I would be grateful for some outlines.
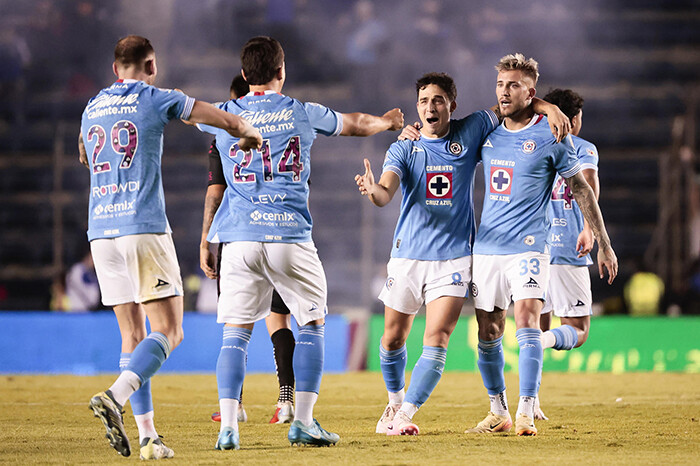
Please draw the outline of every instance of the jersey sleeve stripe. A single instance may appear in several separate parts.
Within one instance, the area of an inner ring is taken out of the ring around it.
[[[338,136],[342,132],[343,126],[343,119],[342,115],[338,112],[332,110],[336,117],[337,121],[336,128],[332,135],[330,136]]]
[[[569,178],[575,175],[579,172],[581,171],[581,165],[577,162],[573,167],[569,169],[564,172],[560,172],[560,174],[564,179]]]
[[[585,164],[581,164],[581,170],[588,169],[598,170],[598,166],[594,164],[590,163],[583,163]]]
[[[191,97],[187,97],[187,99],[183,110],[180,116],[180,119],[187,120],[189,120],[190,115],[194,105],[195,99]]]
[[[490,109],[486,109],[485,111],[488,115],[491,121],[492,125],[492,129],[494,129],[499,125],[499,121],[497,115]]]
[[[389,171],[393,172],[399,176],[399,178],[403,178],[403,173],[401,169],[395,166],[385,166],[382,173]]]

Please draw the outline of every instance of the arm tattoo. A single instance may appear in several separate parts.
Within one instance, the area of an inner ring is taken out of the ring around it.
[[[581,172],[566,180],[581,210],[584,217],[589,224],[599,244],[599,248],[607,248],[611,246],[600,209],[596,200],[595,194]]]
[[[204,214],[203,225],[203,233],[208,233],[212,223],[215,214],[222,201],[222,197],[214,195],[207,195],[205,198]]]

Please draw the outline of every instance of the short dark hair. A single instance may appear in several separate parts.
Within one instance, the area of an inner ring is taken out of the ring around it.
[[[437,85],[439,87],[447,94],[448,99],[452,102],[456,101],[457,91],[454,81],[448,74],[433,72],[424,75],[416,81],[416,88],[417,96],[421,90],[431,84]]]
[[[550,89],[546,96],[542,99],[548,102],[558,106],[563,113],[571,120],[580,112],[583,106],[584,100],[579,94],[570,89],[560,89]]]
[[[283,66],[284,60],[284,52],[280,43],[276,40],[270,37],[264,36],[260,36],[250,39],[243,47],[241,53],[241,62],[243,71],[249,85],[262,85],[272,81],[279,68]]]
[[[242,75],[239,74],[234,77],[231,83],[230,88],[230,93],[233,98],[238,98],[248,94],[249,90],[249,86],[248,82],[244,79]]]
[[[119,39],[114,51],[115,62],[123,66],[136,65],[140,65],[154,50],[149,40],[143,37],[135,35],[130,35]]]

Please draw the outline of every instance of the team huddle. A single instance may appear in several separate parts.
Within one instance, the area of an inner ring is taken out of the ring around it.
[[[207,277],[221,280],[217,321],[225,325],[216,369],[221,425],[215,449],[228,450],[240,448],[238,422],[246,420],[241,401],[248,345],[255,322],[265,319],[274,347],[281,393],[272,422],[291,422],[287,437],[292,445],[329,446],[339,442],[338,434],[326,431],[312,415],[322,380],[327,292],[326,277],[311,236],[312,224],[308,203],[311,146],[316,136],[367,136],[403,128],[403,113],[397,108],[378,116],[362,113],[340,113],[322,105],[302,102],[281,94],[286,78],[283,48],[270,37],[254,37],[240,51],[244,86],[223,103],[212,105],[194,99],[178,91],[153,87],[157,72],[155,52],[148,39],[129,35],[117,42],[113,70],[119,80],[90,100],[83,114],[79,141],[80,159],[91,171],[88,235],[104,303],[114,308],[122,337],[121,374],[108,389],[91,397],[90,408],[103,423],[111,446],[121,455],[130,456],[131,446],[123,424],[122,408],[130,399],[137,426],[141,459],[173,458],[174,454],[156,432],[149,380],[182,340],[183,287],[164,204],[161,170],[163,128],[170,120],[181,119],[214,136],[210,169],[200,253],[201,266]],[[360,192],[378,207],[386,205],[401,186],[402,201],[384,287],[379,298],[385,305],[385,328],[380,347],[381,366],[389,400],[375,432],[388,435],[417,435],[420,428],[411,420],[438,384],[445,364],[448,343],[466,299],[473,295],[479,328],[478,365],[491,402],[488,415],[467,433],[510,431],[513,422],[507,408],[502,341],[506,310],[513,300],[519,347],[520,398],[514,424],[517,435],[537,435],[534,419],[547,419],[537,403],[544,347],[567,350],[581,345],[587,337],[591,311],[589,252],[597,240],[600,277],[607,269],[610,284],[617,274],[617,263],[597,202],[597,152],[594,145],[568,135],[580,131],[582,99],[570,91],[553,92],[544,100],[536,99],[537,62],[518,54],[505,56],[497,65],[497,106],[454,120],[457,92],[452,78],[442,73],[427,73],[416,82],[419,127],[408,126],[386,153],[381,177],[376,183],[368,159],[364,174],[355,176]],[[413,370],[410,386],[405,391],[406,341],[416,314],[423,304],[427,308],[423,351]],[[473,180],[478,162],[483,164],[486,191],[480,225],[476,228],[473,204]],[[549,330],[550,311],[562,318],[562,326]],[[290,314],[300,326],[295,343],[290,328]],[[219,243],[218,261],[208,246]]]

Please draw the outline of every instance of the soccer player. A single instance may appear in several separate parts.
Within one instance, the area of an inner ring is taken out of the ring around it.
[[[548,212],[551,224],[549,235],[550,255],[550,275],[548,291],[540,318],[541,338],[543,349],[552,347],[557,350],[570,350],[584,344],[589,332],[592,300],[590,274],[587,267],[593,263],[589,254],[595,241],[589,224],[585,221],[566,181],[561,176],[557,176],[552,191]],[[572,90],[553,89],[544,97],[545,101],[555,104],[570,118],[572,139],[584,178],[594,191],[597,200],[599,198],[598,153],[596,146],[578,136],[582,126],[583,114],[582,110],[584,99]],[[548,419],[539,407],[539,396],[535,401],[535,419]],[[562,325],[550,330],[552,310],[556,316],[561,318]]]
[[[515,426],[516,434],[529,436],[538,434],[534,422],[534,401],[539,387],[542,365],[542,345],[540,339],[539,319],[549,280],[549,257],[547,241],[547,210],[556,173],[564,178],[599,243],[598,263],[601,279],[607,269],[610,284],[617,274],[617,259],[610,243],[595,195],[583,175],[570,138],[558,144],[550,134],[543,116],[535,114],[531,104],[539,74],[537,62],[520,54],[504,56],[496,67],[498,74],[496,90],[499,108],[505,122],[488,136],[481,149],[485,181],[485,194],[483,212],[474,247],[472,292],[475,298],[476,316],[479,328],[478,365],[490,399],[491,409],[485,419],[466,432],[481,433],[511,430],[512,422],[508,409],[503,371],[504,361],[501,342],[505,323],[506,310],[512,299],[515,303],[516,336],[520,347],[519,362],[520,394]]]
[[[442,73],[428,73],[416,81],[417,109],[422,125],[419,134],[410,134],[416,129],[410,126],[403,131],[407,139],[394,143],[387,152],[381,178],[376,184],[369,161],[365,159],[365,174],[355,176],[360,192],[379,208],[390,202],[399,186],[402,190],[401,212],[394,236],[391,258],[387,266],[388,278],[379,297],[385,304],[385,328],[380,347],[380,363],[389,398],[389,402],[377,424],[376,432],[391,435],[417,435],[420,429],[411,420],[419,408],[425,403],[440,379],[444,366],[449,338],[457,323],[471,280],[471,248],[475,230],[472,194],[474,173],[481,144],[486,137],[499,123],[496,105],[491,109],[474,113],[460,120],[449,119],[456,108],[456,88],[451,77]],[[426,303],[426,325],[422,354],[415,366],[408,391],[404,394],[404,377],[407,353],[405,343],[417,311]],[[566,118],[556,107],[538,100],[538,110],[556,115],[553,119],[565,126]]]
[[[273,424],[292,422],[294,416],[293,403],[294,381],[293,365],[294,337],[291,329],[290,312],[277,292],[273,290],[271,313],[265,320],[272,342],[279,387],[279,395],[275,411],[269,422]],[[226,182],[218,149],[214,140],[210,146],[209,155],[209,180],[205,200],[202,234],[200,246],[200,266],[207,277],[211,279],[218,279],[219,262],[221,257],[221,242],[216,257],[212,254],[207,236],[215,214],[223,198]],[[232,81],[230,88],[230,99],[236,99],[245,95],[249,92],[249,85],[239,73]],[[242,404],[242,394],[240,395],[237,418],[238,422],[244,422],[248,419]],[[212,414],[212,420],[220,422],[221,418],[220,412]]]
[[[89,406],[104,424],[111,446],[124,456],[130,456],[130,444],[123,425],[122,407],[130,397],[139,432],[141,458],[156,459],[173,457],[173,451],[162,443],[155,429],[149,380],[157,371],[171,352],[182,341],[183,291],[179,267],[165,210],[160,166],[161,162],[163,130],[168,121],[178,118],[216,126],[240,138],[240,146],[246,149],[259,147],[262,141],[260,133],[245,120],[173,90],[160,89],[153,86],[157,73],[155,52],[149,41],[143,37],[131,35],[120,39],[116,45],[113,69],[119,80],[90,100],[83,114],[79,142],[81,160],[91,171],[88,234],[103,302],[106,306],[113,306],[122,337],[121,374],[109,389],[92,396]],[[146,316],[150,322],[151,333],[146,336]]]
[[[294,372],[296,379],[295,416],[288,433],[290,444],[330,445],[338,443],[339,435],[324,430],[313,417],[313,407],[317,399],[322,375],[324,351],[324,323],[327,290],[325,275],[311,237],[311,219],[307,204],[311,146],[316,134],[328,135],[369,136],[385,130],[397,130],[403,125],[403,115],[399,109],[393,109],[380,117],[361,113],[341,114],[321,105],[301,102],[281,94],[286,77],[283,49],[277,40],[267,37],[256,37],[246,43],[241,51],[242,74],[249,84],[251,92],[242,98],[219,104],[222,109],[246,118],[264,134],[263,147],[253,151],[242,150],[238,139],[206,125],[200,128],[215,135],[223,166],[227,185],[221,205],[216,213],[207,238],[209,242],[224,243],[220,270],[221,286],[217,321],[224,324],[222,345],[217,364],[217,373],[221,418],[221,428],[216,444],[217,449],[239,449],[239,435],[236,417],[238,398],[244,380],[246,351],[254,323],[269,315],[272,290],[276,289],[300,326],[293,359]]]

